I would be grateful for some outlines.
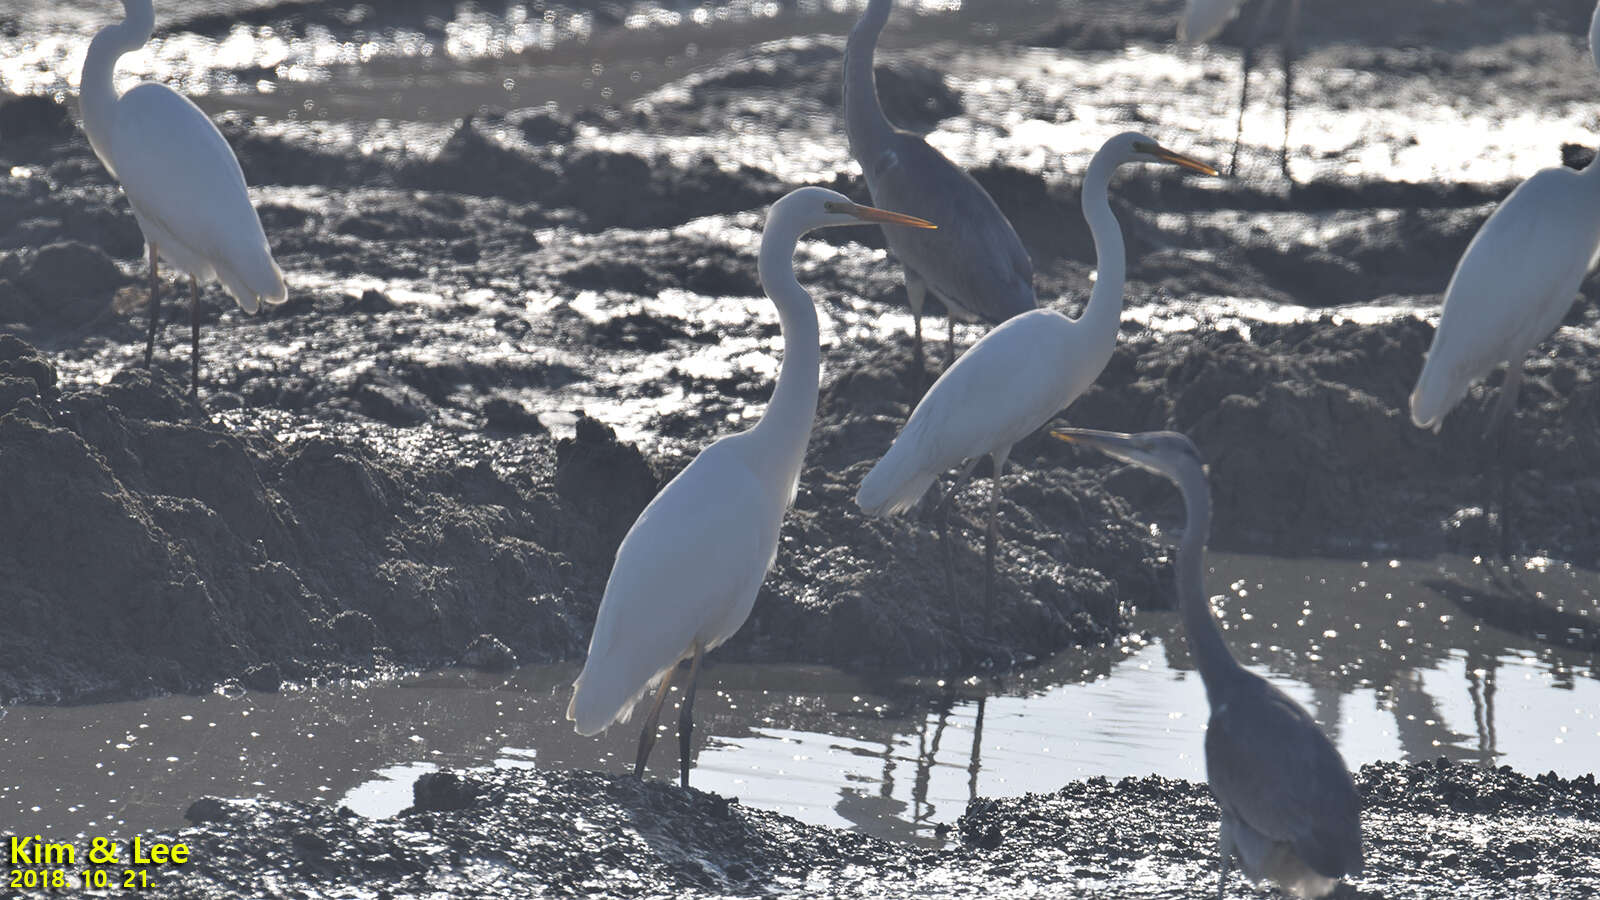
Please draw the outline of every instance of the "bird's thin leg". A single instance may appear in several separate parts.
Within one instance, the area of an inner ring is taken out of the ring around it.
[[[200,296],[200,290],[197,278],[191,275],[191,402],[198,405],[198,393],[200,314],[199,310]]]
[[[945,359],[943,368],[948,369],[956,359],[955,346],[957,323],[955,317],[947,305],[947,341]]]
[[[1280,161],[1281,170],[1287,180],[1293,181],[1289,164],[1289,140],[1293,101],[1294,64],[1297,52],[1298,25],[1301,5],[1301,0],[1288,0],[1283,28],[1282,43],[1282,54],[1284,89],[1284,127]]]
[[[966,484],[970,479],[977,465],[981,461],[982,456],[969,459],[949,488],[944,492],[942,497],[933,509],[930,515],[940,518],[947,517],[956,495]]]
[[[981,456],[969,460],[950,487],[935,505],[929,514],[938,523],[939,537],[942,553],[947,594],[953,604],[957,603],[957,597],[953,551],[949,536],[950,528],[950,515],[955,496],[970,478]]]
[[[907,268],[904,273],[908,301],[913,317],[913,348],[916,389],[920,395],[926,384],[926,372],[922,330],[922,314],[926,293],[926,285],[922,278]]]
[[[986,626],[990,625],[995,601],[995,560],[997,537],[997,523],[1002,480],[1011,447],[1006,447],[992,455],[993,469],[985,544],[986,569],[985,574],[985,602],[984,613]]]
[[[1495,449],[1498,496],[1500,512],[1499,533],[1499,553],[1501,560],[1509,563],[1511,558],[1510,491],[1513,473],[1508,461],[1515,419],[1514,412],[1523,376],[1522,364],[1518,360],[1507,368],[1500,395],[1492,412],[1485,433],[1485,439],[1494,441]]]
[[[685,788],[689,787],[689,774],[691,758],[692,713],[699,672],[704,653],[702,645],[696,642],[685,696],[681,702],[678,728],[679,734],[680,780],[681,787]]]
[[[151,367],[155,342],[159,325],[159,302],[158,298],[159,280],[158,257],[157,246],[153,243],[149,243],[149,290],[148,307],[149,331],[144,365],[147,369]]]
[[[1264,0],[1252,25],[1241,54],[1241,76],[1240,99],[1236,123],[1236,137],[1230,164],[1230,175],[1237,175],[1239,158],[1241,152],[1243,124],[1248,100],[1249,77],[1255,65],[1255,53],[1273,5],[1273,0]]]
[[[1231,870],[1235,847],[1230,830],[1225,818],[1219,830],[1219,838],[1218,843],[1220,862],[1220,868],[1217,891],[1217,900],[1224,900],[1226,893],[1226,883]]]
[[[635,777],[642,778],[648,757],[656,741],[658,724],[661,710],[677,668],[676,664],[663,676],[650,712],[646,719],[640,738],[634,773]]]

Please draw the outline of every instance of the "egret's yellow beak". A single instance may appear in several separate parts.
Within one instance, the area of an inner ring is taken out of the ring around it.
[[[1179,166],[1209,176],[1216,176],[1220,174],[1218,170],[1207,164],[1159,145],[1155,145],[1147,150],[1149,154],[1164,162]]]
[[[937,225],[920,218],[853,203],[843,203],[831,202],[825,205],[830,212],[849,215],[865,222],[899,225],[927,229],[937,229]]]

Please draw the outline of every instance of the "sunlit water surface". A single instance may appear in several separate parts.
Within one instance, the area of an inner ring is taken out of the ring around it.
[[[996,680],[871,679],[816,667],[714,664],[705,671],[697,708],[695,785],[809,821],[913,841],[938,842],[971,797],[1054,790],[1069,780],[1152,774],[1203,780],[1204,697],[1173,612],[1142,613],[1135,636],[1115,646],[1065,652],[1042,667]],[[233,692],[76,707],[12,707],[0,723],[0,816],[15,833],[130,832],[181,825],[184,808],[200,795],[340,802],[367,816],[391,815],[408,805],[413,778],[438,767],[520,766],[625,771],[632,763],[636,730],[626,725],[593,740],[576,736],[562,716],[575,665],[525,667],[507,677],[448,670],[393,682],[259,693]],[[1561,607],[1574,622],[1600,622],[1600,576],[1542,560],[1497,586],[1467,560],[1357,562],[1215,555],[1209,582],[1236,654],[1312,710],[1352,765],[1376,760],[1448,757],[1570,776],[1595,771],[1600,754],[1600,664],[1595,657],[1484,625],[1449,598],[1462,586],[1492,595],[1510,590]],[[650,777],[674,778],[676,742],[669,733],[657,748]]]

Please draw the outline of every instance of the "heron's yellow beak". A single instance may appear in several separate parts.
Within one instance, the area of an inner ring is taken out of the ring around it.
[[[1161,160],[1208,176],[1219,176],[1219,171],[1212,166],[1158,145],[1150,151],[1152,155]]]
[[[852,203],[828,203],[829,211],[853,216],[861,221],[929,229],[935,229],[939,226],[926,220],[904,214]]]

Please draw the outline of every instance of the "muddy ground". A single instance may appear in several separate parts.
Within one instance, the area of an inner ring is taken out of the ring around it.
[[[393,818],[373,820],[324,805],[199,799],[186,814],[193,825],[175,836],[191,847],[193,863],[160,872],[152,896],[221,897],[277,895],[286,885],[313,885],[318,895],[523,897],[528,896],[768,896],[843,897],[1104,896],[1154,898],[1213,896],[1216,882],[1216,807],[1205,786],[1156,777],[1076,782],[1056,792],[999,800],[977,798],[956,824],[947,850],[912,847],[858,834],[802,824],[781,814],[750,809],[734,799],[627,776],[594,773],[504,770],[427,774],[414,785],[415,806]],[[1600,888],[1600,796],[1591,777],[1567,780],[1441,762],[1368,765],[1356,777],[1363,800],[1365,869],[1340,896],[1363,898],[1588,897]],[[1269,896],[1248,889],[1235,873],[1230,896]]]
[[[491,668],[581,656],[616,545],[642,506],[705,442],[751,423],[770,392],[778,328],[753,274],[762,208],[806,179],[868,199],[853,166],[814,180],[719,155],[617,149],[751,125],[835,142],[838,38],[771,43],[733,54],[623,108],[478,113],[435,148],[321,142],[314,131],[224,117],[280,264],[290,273],[291,301],[254,318],[206,291],[201,408],[188,405],[184,329],[167,327],[154,371],[143,370],[142,238],[125,202],[63,107],[40,97],[0,100],[0,703],[79,701],[238,686],[253,690],[447,664]],[[1064,417],[1078,426],[1188,431],[1211,463],[1217,547],[1284,554],[1495,554],[1505,538],[1513,552],[1600,566],[1600,364],[1593,353],[1594,286],[1533,360],[1513,429],[1503,443],[1481,436],[1493,392],[1476,391],[1435,436],[1410,426],[1404,404],[1433,331],[1427,319],[1462,248],[1511,183],[1422,183],[1328,174],[1320,160],[1315,178],[1291,187],[1265,176],[1209,183],[1133,172],[1112,188],[1130,251],[1129,317],[1107,373]],[[157,878],[157,896],[266,896],[313,884],[325,895],[683,894],[1204,896],[1213,885],[1215,809],[1203,786],[1153,779],[1072,783],[1056,794],[974,802],[942,851],[809,826],[701,792],[595,773],[503,771],[429,776],[410,813],[373,821],[325,805],[203,799],[190,810],[193,864]],[[1133,607],[1171,603],[1165,533],[1180,516],[1171,487],[1036,436],[1017,446],[1004,496],[998,605],[982,608],[982,480],[958,501],[950,592],[938,530],[927,520],[863,520],[851,497],[919,396],[904,319],[901,279],[877,232],[855,228],[804,245],[796,268],[818,300],[826,346],[821,408],[798,498],[750,623],[717,657],[913,672],[1001,668],[1124,631]],[[1600,800],[1593,783],[1452,766],[1381,764],[1363,769],[1369,865],[1349,897],[1589,896],[1600,889]],[[1454,96],[1553,111],[1594,98],[1594,74],[1579,42],[1589,4],[1404,2],[1315,6],[1305,19],[1311,64],[1370,71],[1380,88],[1301,77],[1303,103],[1334,110],[1431,101],[1442,82]],[[974,167],[1035,256],[1040,298],[1071,311],[1087,296],[1094,261],[1071,165],[1033,169],[996,160]],[[1169,39],[1176,1],[1079,3],[1011,47],[1104,54]],[[925,128],[968,111],[964,93],[913,53],[891,52],[881,70],[886,107],[903,124]],[[354,13],[341,4],[292,2],[251,12],[254,24],[332,28]],[[1085,112],[1022,87],[1026,116],[1059,124]],[[455,4],[384,5],[400,24],[431,22]],[[1112,119],[1168,137],[1155,111],[1131,102]],[[1293,316],[1249,320],[1219,298],[1242,298]],[[172,27],[221,36],[231,22],[211,16]],[[1504,627],[1542,618],[1467,609]]]
[[[186,404],[183,328],[167,328],[155,371],[143,371],[142,238],[124,200],[61,105],[26,97],[0,107],[0,485],[0,570],[8,629],[0,637],[0,701],[71,701],[238,684],[270,691],[284,682],[450,663],[491,667],[580,656],[616,543],[650,496],[707,441],[751,422],[769,394],[778,330],[753,274],[761,209],[793,185],[763,169],[598,149],[597,136],[701,131],[763,90],[797,96],[794,115],[826,123],[837,78],[837,40],[768,44],[734,56],[631,108],[494,114],[462,121],[438,152],[350,151],[224,119],[292,290],[291,302],[253,318],[206,292],[202,410]],[[1107,373],[1064,417],[1074,424],[1129,430],[1176,428],[1192,434],[1210,461],[1217,511],[1214,546],[1286,554],[1492,554],[1501,548],[1500,508],[1510,509],[1509,549],[1600,565],[1600,367],[1590,350],[1596,303],[1586,294],[1535,360],[1510,437],[1502,443],[1480,436],[1492,393],[1476,392],[1436,435],[1411,427],[1404,406],[1432,328],[1404,311],[1432,307],[1464,245],[1508,186],[1323,179],[1292,187],[1255,178],[1205,183],[1144,171],[1113,189],[1131,253],[1130,319]],[[1169,604],[1167,553],[1148,526],[1178,520],[1177,496],[1167,485],[1033,436],[1014,451],[1003,504],[999,602],[986,616],[981,601],[982,480],[962,494],[953,540],[954,594],[933,523],[863,520],[850,498],[919,395],[904,328],[875,327],[873,316],[904,303],[898,274],[876,231],[852,228],[802,249],[797,268],[822,308],[826,347],[821,409],[800,494],[754,616],[723,656],[924,672],[1006,666],[1121,631],[1132,606]],[[1072,310],[1086,296],[1094,258],[1073,180],[991,163],[974,172],[1016,224],[1039,264],[1039,296]],[[963,100],[924,65],[886,66],[885,104],[912,125],[960,113]],[[1237,322],[1207,299],[1224,295],[1305,311],[1302,322]],[[1529,37],[1517,34],[1454,61],[1485,73],[1514,68]],[[1576,79],[1583,61],[1555,26],[1541,36]],[[1400,312],[1360,325],[1337,307],[1374,303]],[[1555,103],[1571,89],[1553,77],[1526,89]],[[1317,52],[1365,59],[1375,49],[1330,41]],[[842,171],[829,184],[866,200],[860,178]],[[1497,14],[1479,9],[1479,35],[1493,34]],[[634,439],[621,441],[603,419],[631,427]]]

